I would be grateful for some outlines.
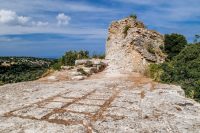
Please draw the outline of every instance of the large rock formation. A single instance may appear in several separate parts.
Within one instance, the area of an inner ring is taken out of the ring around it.
[[[109,60],[109,69],[107,69],[111,71],[126,72],[144,72],[146,67],[149,63],[159,63],[164,61],[165,60],[165,56],[162,52],[160,48],[164,46],[164,39],[162,35],[152,30],[147,30],[143,23],[138,21],[137,19],[130,17],[129,17],[122,20],[118,21],[112,23],[109,29],[109,33],[106,46],[106,59]]]

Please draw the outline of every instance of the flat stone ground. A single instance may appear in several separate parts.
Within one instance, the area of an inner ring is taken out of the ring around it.
[[[123,75],[105,76],[101,73],[86,80],[80,81],[71,81],[45,82],[39,81],[11,84],[0,87],[0,133],[93,133],[133,133],[137,132],[146,133],[156,132],[169,133],[200,133],[200,105],[192,100],[186,99],[183,95],[183,91],[178,86],[158,84],[153,82],[149,79],[143,77],[138,74],[132,74],[132,76]]]

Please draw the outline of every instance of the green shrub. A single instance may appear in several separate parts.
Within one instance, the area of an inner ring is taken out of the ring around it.
[[[147,45],[147,51],[152,54],[155,54],[155,49],[152,44],[148,44],[150,45]]]
[[[147,26],[146,26],[141,22],[137,22],[136,25],[137,28],[147,28]]]
[[[88,51],[84,51],[80,50],[82,51],[69,51],[65,53],[65,54],[61,59],[62,65],[73,66],[75,65],[75,61],[79,59],[85,59],[89,58],[89,52]]]
[[[174,82],[176,82],[182,84],[182,86],[185,86],[184,88],[185,88],[186,91],[186,93],[189,96],[197,100],[200,100],[200,45],[199,44],[194,44],[186,47],[185,49],[182,50],[179,55],[175,57],[173,65],[174,65],[174,73],[175,73],[175,76],[174,76]],[[189,87],[190,88],[190,90],[186,89],[185,87]],[[193,95],[191,96],[191,92],[194,91],[194,93],[192,93]]]
[[[60,70],[62,65],[62,63],[60,62],[56,62],[58,63],[54,63],[52,66],[53,69],[56,70]]]
[[[185,49],[183,48],[187,45],[187,41],[186,39],[183,35],[172,33],[174,34],[167,34],[166,33],[164,42],[165,44],[165,51],[168,55],[168,60],[170,60],[174,57],[179,54],[182,49]]]
[[[128,17],[135,19],[137,19],[137,15],[136,14],[132,14]]]
[[[93,54],[92,58],[99,59],[105,59],[105,54]]]
[[[3,81],[0,81],[0,86],[5,84],[3,82]]]
[[[148,69],[147,70],[146,74],[149,78],[150,77],[156,81],[161,81],[160,78],[163,72],[161,65],[162,64],[150,64]]]
[[[189,45],[182,50],[178,55],[174,57],[172,61],[163,63],[164,64],[158,65],[154,64],[149,66],[149,76],[156,80],[156,81],[160,81],[166,83],[170,83],[177,84],[181,85],[184,90],[185,90],[186,96],[194,99],[200,102],[200,45],[198,44],[191,44],[193,45]]]
[[[165,47],[164,45],[160,45],[159,47],[164,53]]]
[[[93,65],[94,64],[90,61],[87,61],[85,65],[83,66],[88,67],[92,67]]]
[[[88,73],[83,70],[83,68],[79,68],[78,70],[77,68],[77,72],[79,72],[84,75],[86,76],[90,75]]]
[[[130,25],[126,25],[124,28],[123,33],[125,36],[126,38],[128,31],[131,27]]]
[[[200,43],[200,35],[196,34],[198,35],[195,35],[194,43]]]

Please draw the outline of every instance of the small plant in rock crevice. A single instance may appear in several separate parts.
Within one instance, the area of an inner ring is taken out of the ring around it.
[[[124,28],[123,33],[125,36],[126,38],[128,31],[131,27],[130,25],[126,25]]]
[[[110,37],[108,37],[107,40],[108,42],[110,39]]]
[[[154,46],[153,48],[152,44],[151,44],[147,46],[147,51],[152,54],[156,54],[154,53],[156,52]]]
[[[137,15],[136,14],[132,14],[128,17],[135,19],[137,19]]]
[[[89,76],[89,74],[82,69],[84,68],[80,68],[76,70],[78,71],[76,72],[80,72],[82,75]]]

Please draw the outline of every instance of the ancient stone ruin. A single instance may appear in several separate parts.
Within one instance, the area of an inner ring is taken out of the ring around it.
[[[160,34],[157,32],[152,30],[148,30],[143,23],[134,18],[130,17],[114,22],[110,25],[108,39],[107,37],[106,52],[106,58],[109,62],[109,69],[107,70],[114,72],[139,72],[143,73],[145,70],[146,66],[150,63],[160,63],[164,61],[166,56],[165,55],[162,51],[161,49],[164,45],[164,37]]]

